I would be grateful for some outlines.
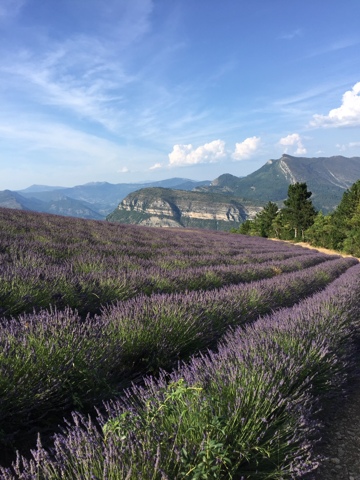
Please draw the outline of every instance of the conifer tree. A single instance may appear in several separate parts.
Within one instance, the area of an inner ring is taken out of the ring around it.
[[[344,247],[345,239],[349,236],[353,236],[351,232],[355,228],[356,222],[355,218],[352,222],[352,217],[358,217],[358,207],[360,203],[360,180],[358,180],[348,190],[344,192],[342,199],[332,216],[333,232],[333,240],[332,238],[333,248],[341,251]]]
[[[290,228],[293,232],[293,237],[296,239],[303,238],[305,229],[309,228],[313,224],[316,213],[316,211],[310,199],[312,193],[307,190],[307,184],[298,182],[289,186],[288,191],[288,198],[284,202],[285,207],[282,210],[282,215],[285,222],[289,224]]]
[[[272,223],[277,215],[278,211],[278,208],[276,204],[270,201],[269,201],[260,212],[257,213],[253,222],[254,226],[253,225],[254,234],[263,237],[267,237],[271,236],[273,232],[272,227]]]

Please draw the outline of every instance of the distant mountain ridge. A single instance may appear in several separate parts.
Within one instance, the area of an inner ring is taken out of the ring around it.
[[[8,190],[0,192],[0,206],[94,219],[104,219],[108,216],[113,220],[128,223],[147,223],[160,225],[177,222],[176,226],[197,225],[207,228],[228,228],[231,223],[238,223],[251,216],[269,201],[276,202],[280,207],[287,196],[288,186],[296,182],[306,182],[309,190],[313,193],[312,200],[317,209],[327,213],[333,210],[340,202],[344,191],[360,178],[360,157],[349,158],[341,156],[306,158],[308,157],[296,157],[285,154],[279,159],[267,161],[261,168],[245,177],[239,177],[229,174],[224,174],[212,181],[197,181],[181,178],[175,178],[149,183],[112,184],[107,182],[93,182],[69,188],[55,186],[33,185],[23,190],[15,192]],[[161,206],[162,202],[168,202],[168,206]],[[178,207],[178,215],[174,214]],[[138,203],[134,202],[137,195]],[[136,196],[131,196],[136,191]]]
[[[187,226],[228,230],[246,219],[250,219],[269,201],[276,202],[280,207],[287,196],[289,185],[298,182],[305,182],[313,194],[311,198],[315,207],[325,213],[333,210],[340,202],[345,190],[360,178],[360,157],[347,158],[340,156],[315,158],[295,157],[284,154],[279,160],[270,160],[262,167],[248,176],[240,178],[230,174],[223,174],[208,185],[197,186],[193,192],[180,193],[174,190],[161,191],[157,189],[142,189],[125,197],[114,212],[107,217],[108,220],[145,225],[182,227]]]
[[[339,203],[345,190],[360,178],[360,157],[347,158],[342,156],[322,157],[309,158],[305,157],[296,157],[285,154],[278,160],[270,160],[261,168],[245,177],[240,178],[229,174],[222,175],[213,181],[210,186],[197,187],[197,190],[205,192],[214,192],[233,195],[252,200],[260,201],[264,204],[269,201],[281,202],[286,198],[289,184],[300,182],[307,182],[308,189],[313,193],[312,200],[316,208],[325,212],[332,211]]]
[[[197,181],[181,178],[171,178],[165,180],[145,183],[113,184],[106,182],[92,182],[70,188],[66,187],[39,185],[33,185],[25,189],[14,192],[15,191],[5,190],[0,192],[0,207],[12,208],[51,213],[67,216],[71,216],[91,219],[104,220],[109,213],[111,213],[121,200],[127,195],[132,192],[145,187],[174,187],[184,190],[191,190],[198,186],[210,185],[211,181]]]

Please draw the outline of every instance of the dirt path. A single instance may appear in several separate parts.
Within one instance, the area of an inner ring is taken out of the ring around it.
[[[294,243],[294,245],[298,245],[303,247],[316,250],[322,253],[332,254],[333,255],[339,255],[343,257],[353,257],[352,255],[348,254],[347,254],[333,250],[328,249],[320,247],[315,247],[307,243],[303,242],[297,242],[299,243]],[[355,257],[353,258],[358,258],[356,259],[360,260],[360,258]]]
[[[306,480],[360,480],[360,377],[352,380],[352,383],[347,386],[343,394],[334,399],[327,401],[320,416],[323,422],[324,426],[322,433],[322,439],[316,447],[316,453],[326,458],[321,461],[319,468],[313,474],[306,476]]]
[[[305,477],[304,480],[360,480],[360,348],[359,346],[355,367],[347,384],[344,388],[344,391],[333,398],[328,400],[324,403],[320,418],[324,426],[321,433],[323,437],[316,447],[316,453],[323,458],[318,469],[313,473]],[[294,244],[307,248],[316,250],[323,253],[340,255],[344,257],[351,257],[351,255],[344,254],[340,252],[319,247],[314,247],[304,242]]]
[[[322,439],[316,447],[316,452],[320,455],[324,457],[317,471],[306,477],[306,480],[360,480],[360,348],[357,360],[357,371],[353,371],[351,378],[345,388],[343,393],[332,399],[327,401],[320,416],[324,426],[322,433]],[[314,247],[306,243],[297,243],[297,245],[316,250],[323,253],[340,255],[344,257],[348,257],[352,256],[323,248]]]
[[[297,245],[305,248],[312,249],[319,251],[319,252],[328,254],[333,255],[339,255],[343,257],[350,257],[357,258],[360,262],[360,258],[356,257],[353,257],[352,255],[321,247],[317,247],[313,246],[308,243],[304,242],[295,242],[291,241],[275,239],[276,238],[270,240],[279,241],[280,241],[293,244],[293,245]]]

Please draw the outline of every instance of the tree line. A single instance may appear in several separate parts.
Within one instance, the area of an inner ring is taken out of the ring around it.
[[[273,202],[269,201],[260,212],[258,212],[253,220],[247,220],[237,229],[233,229],[232,232],[249,235],[298,241],[305,241],[314,246],[327,248],[345,252],[360,257],[360,179],[344,193],[341,201],[335,210],[328,215],[324,215],[321,211],[317,212],[312,203],[311,199],[312,193],[308,191],[307,184],[298,182],[289,186],[287,198],[284,202],[284,207],[280,208]]]

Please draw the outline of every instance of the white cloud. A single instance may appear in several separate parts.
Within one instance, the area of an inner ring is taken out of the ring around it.
[[[307,154],[307,149],[303,146],[301,138],[299,134],[295,133],[294,134],[290,134],[280,139],[279,144],[286,147],[292,146],[296,146],[297,148],[293,153],[297,155]],[[287,153],[289,148],[285,148],[285,153]]]
[[[321,115],[317,114],[313,116],[313,120],[309,123],[312,127],[330,127],[353,126],[360,125],[360,82],[357,82],[352,89],[347,91],[343,94],[341,107],[330,110],[327,115]]]
[[[129,169],[125,166],[121,168],[118,170],[118,173],[129,173]]]
[[[185,145],[174,145],[173,150],[169,155],[169,166],[177,166],[192,165],[204,163],[215,163],[226,157],[225,142],[219,139],[195,148],[191,144]]]
[[[232,155],[232,158],[236,160],[242,160],[247,159],[253,155],[259,147],[261,141],[260,137],[259,137],[253,136],[255,137],[250,137],[246,139],[242,142],[240,143],[236,143],[235,148],[235,150]]]
[[[150,167],[149,170],[154,170],[158,169],[162,167],[162,164],[160,163],[156,163]]]

